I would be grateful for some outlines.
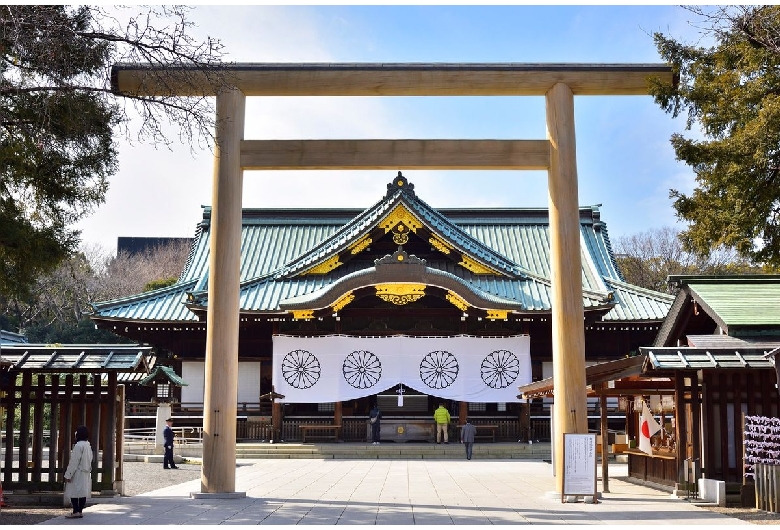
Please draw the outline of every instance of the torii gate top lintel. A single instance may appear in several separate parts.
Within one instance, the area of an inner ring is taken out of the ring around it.
[[[228,63],[216,66],[211,70],[195,68],[138,64],[117,64],[112,67],[111,79],[112,89],[115,93],[139,95],[215,95],[220,83],[210,81],[210,75],[220,76],[220,80],[234,86],[247,96],[523,96],[542,96],[557,83],[567,84],[574,95],[648,95],[648,78],[655,78],[666,83],[677,83],[671,67],[665,64],[508,63]]]

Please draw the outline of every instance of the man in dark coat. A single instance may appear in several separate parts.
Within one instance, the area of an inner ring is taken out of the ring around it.
[[[163,431],[164,443],[164,450],[165,448],[163,463],[164,469],[178,469],[174,462],[173,453],[174,433],[172,429],[173,421],[172,417],[166,420],[166,426]]]
[[[372,440],[372,445],[380,445],[380,430],[381,412],[376,403],[369,413],[369,421],[371,426]]]
[[[469,419],[467,419],[465,424],[461,427],[461,441],[465,446],[467,460],[471,460],[474,441],[475,440],[476,428],[473,424],[471,424]]]

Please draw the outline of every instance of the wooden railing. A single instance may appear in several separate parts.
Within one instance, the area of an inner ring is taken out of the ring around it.
[[[301,441],[300,425],[328,425],[333,423],[332,417],[314,416],[297,416],[284,419],[280,433],[272,432],[268,421],[249,421],[240,417],[236,424],[238,441],[267,441],[272,439],[280,441]],[[523,432],[517,419],[492,416],[488,417],[472,416],[472,422],[476,425],[495,425],[495,442],[513,442],[530,440],[537,441],[550,441],[550,419],[531,418],[528,432]],[[343,416],[340,437],[343,442],[365,442],[367,434],[366,416]],[[127,407],[127,415],[151,417],[156,416],[156,405],[148,403],[128,402]],[[239,404],[239,415],[243,415],[242,411],[247,412],[245,417],[260,416],[270,417],[270,407],[263,403],[257,404]],[[173,403],[171,413],[175,416],[187,416],[197,418],[201,412],[191,407],[184,407],[179,403]],[[450,436],[458,436],[458,418],[453,416]]]

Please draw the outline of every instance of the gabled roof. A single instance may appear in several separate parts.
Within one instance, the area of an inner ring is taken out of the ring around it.
[[[549,222],[547,209],[489,208],[434,209],[415,195],[414,188],[401,174],[389,186],[384,198],[368,209],[244,209],[242,233],[240,304],[242,312],[281,314],[308,302],[330,305],[334,296],[361,277],[369,287],[376,270],[366,257],[370,249],[388,238],[405,235],[430,249],[425,265],[432,290],[457,289],[458,304],[468,298],[475,307],[490,306],[518,313],[551,312],[551,285],[549,277]],[[672,297],[626,284],[615,264],[607,232],[597,207],[580,208],[583,299],[584,310],[606,315],[605,321],[660,321],[672,301]],[[205,208],[187,265],[177,284],[164,289],[94,305],[94,318],[104,320],[184,323],[198,320],[193,313],[207,308],[208,263],[211,209]]]
[[[10,368],[14,370],[31,370],[37,372],[140,372],[147,373],[152,347],[122,344],[116,345],[83,345],[73,344],[67,345],[21,344],[19,345],[4,345],[2,349],[2,359],[12,364]]]
[[[699,328],[693,331],[690,322],[692,313],[701,319],[703,313],[713,321],[722,332],[731,336],[750,336],[761,335],[780,336],[780,275],[688,276],[669,276],[669,282],[681,288],[655,340],[655,346],[669,345],[689,334],[702,334]]]
[[[331,236],[283,267],[279,274],[282,278],[296,277],[303,273],[320,273],[329,272],[360,252],[381,236],[401,226],[402,231],[412,232],[426,239],[444,254],[453,258],[467,269],[473,272],[513,277],[521,276],[524,271],[517,265],[471,236],[416,196],[413,186],[400,173],[388,187],[386,197],[354,218]]]
[[[172,367],[161,365],[157,365],[148,375],[139,381],[140,386],[148,386],[156,382],[169,382],[178,387],[187,386],[189,385],[182,379],[181,379]]]

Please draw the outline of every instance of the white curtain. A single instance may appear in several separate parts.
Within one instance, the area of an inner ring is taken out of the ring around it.
[[[276,392],[285,395],[284,403],[314,403],[344,401],[380,393],[400,383],[423,393],[442,398],[470,402],[515,402],[519,386],[531,383],[530,339],[528,335],[494,338],[466,336],[424,338],[403,336],[381,337],[350,337],[337,335],[318,337],[297,337],[277,335],[273,337],[273,381]]]

